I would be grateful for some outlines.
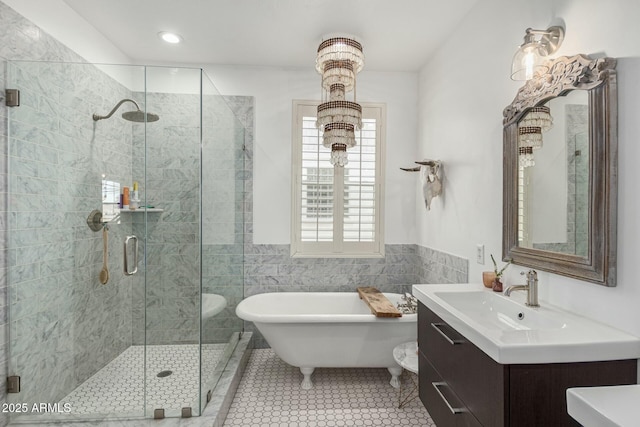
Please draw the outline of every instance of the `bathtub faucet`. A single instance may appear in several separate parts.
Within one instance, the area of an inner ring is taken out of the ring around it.
[[[409,293],[405,293],[401,298],[401,302],[397,303],[397,308],[405,314],[412,314],[417,312],[417,300],[414,296]]]

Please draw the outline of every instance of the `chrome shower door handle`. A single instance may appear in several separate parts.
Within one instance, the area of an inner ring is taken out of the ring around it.
[[[126,236],[124,243],[124,271],[125,275],[130,276],[135,274],[138,270],[138,239],[136,235]],[[128,251],[129,243],[132,239],[134,242],[134,262],[133,260],[134,267],[132,271],[129,271],[128,255]]]

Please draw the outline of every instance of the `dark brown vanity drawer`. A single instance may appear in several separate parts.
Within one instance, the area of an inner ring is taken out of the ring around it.
[[[464,346],[469,345],[466,339],[425,306],[420,303],[419,310],[419,315],[418,330],[420,343],[426,343],[426,345],[421,345],[420,349],[431,362],[440,375],[450,381],[460,367],[460,360],[458,360],[459,355],[465,352]]]
[[[509,379],[505,366],[497,363],[463,336],[452,328],[425,306],[420,303],[418,329],[420,350],[424,354],[438,374],[451,388],[466,407],[474,413],[476,418],[485,426],[500,427],[505,425],[506,406],[505,391],[509,391],[505,381]]]
[[[460,400],[447,384],[440,377],[424,355],[420,351],[419,356],[419,392],[420,398],[427,409],[432,419],[438,427],[483,427],[476,418],[465,408]]]

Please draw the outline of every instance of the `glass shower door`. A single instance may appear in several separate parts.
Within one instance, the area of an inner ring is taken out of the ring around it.
[[[149,110],[159,116],[159,121],[147,123],[145,129],[134,133],[133,177],[140,185],[142,204],[147,209],[143,215],[134,215],[134,228],[146,237],[145,258],[145,323],[141,323],[135,328],[144,334],[147,374],[146,393],[147,415],[168,417],[195,416],[200,414],[200,367],[201,228],[200,213],[201,199],[200,160],[201,138],[201,86],[199,69],[160,67],[145,67],[145,89],[134,94]]]

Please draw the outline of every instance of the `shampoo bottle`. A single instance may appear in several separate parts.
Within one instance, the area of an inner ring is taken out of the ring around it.
[[[123,204],[122,208],[125,209],[129,209],[130,197],[129,187],[124,187],[123,190]]]

